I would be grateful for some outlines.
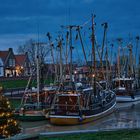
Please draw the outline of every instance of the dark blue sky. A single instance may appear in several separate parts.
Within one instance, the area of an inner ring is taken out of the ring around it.
[[[97,25],[96,34],[97,38],[102,38],[102,32],[101,23],[106,22],[109,24],[108,37],[111,40],[120,37],[127,39],[130,33],[134,37],[140,34],[140,10],[139,8],[140,4],[140,0],[0,0],[0,49],[7,49],[5,48],[13,47],[15,51],[17,46],[24,44],[25,41],[31,38],[36,39],[38,36],[38,24],[39,26],[39,30],[40,38],[45,39],[45,35],[48,31],[52,33],[52,35],[56,36],[60,30],[60,25],[75,24],[82,24],[86,21],[91,17],[91,13],[96,13],[96,21]]]

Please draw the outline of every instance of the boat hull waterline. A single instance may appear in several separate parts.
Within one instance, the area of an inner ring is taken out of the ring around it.
[[[27,111],[24,113],[19,112],[18,114],[15,114],[16,118],[22,121],[39,121],[46,120],[46,117],[43,111]]]
[[[96,115],[85,116],[79,117],[81,116],[64,116],[54,115],[50,115],[50,121],[52,124],[59,125],[71,125],[82,124],[97,120],[98,119],[99,119],[106,116],[110,114],[115,110],[116,102],[115,102],[113,106],[110,108],[101,113],[95,114]]]
[[[140,95],[138,96],[134,96],[134,98],[133,98],[130,96],[118,96],[117,94],[116,99],[116,101],[119,102],[132,102],[139,101],[140,99]]]

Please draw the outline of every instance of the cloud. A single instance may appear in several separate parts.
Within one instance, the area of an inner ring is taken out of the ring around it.
[[[31,39],[32,39],[37,41],[38,39],[38,35],[36,34],[3,34],[5,35],[0,35],[0,48],[1,50],[5,50],[7,48],[13,48],[15,52],[17,51],[17,47],[21,45],[24,45],[26,41],[30,40]],[[45,36],[41,34],[40,37],[41,38],[42,38]]]
[[[83,4],[84,3],[90,4],[94,2],[96,0],[83,0]]]
[[[139,26],[140,22],[140,12],[139,8],[140,2],[139,0],[127,1],[129,0],[1,0],[0,11],[0,37],[2,37],[0,40],[0,46],[10,46],[10,43],[16,46],[16,43],[19,44],[23,42],[28,38],[29,38],[33,35],[37,35],[38,29],[40,33],[45,35],[49,30],[53,35],[57,34],[60,29],[60,25],[77,24],[82,24],[90,18],[92,12],[97,15],[96,20],[95,18],[97,37],[102,39],[102,33],[103,29],[100,24],[107,21],[109,25],[108,35],[110,38],[116,37],[120,35],[124,36],[128,36],[128,33],[139,34],[140,30]],[[7,34],[8,39],[7,40],[4,34]],[[39,29],[38,28],[39,25]]]
[[[31,20],[31,17],[13,17],[15,16],[11,17],[12,16],[8,17],[4,17],[3,20],[16,21],[24,21]]]

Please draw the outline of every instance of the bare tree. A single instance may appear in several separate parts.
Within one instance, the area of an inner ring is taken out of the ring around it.
[[[36,49],[37,45],[34,45],[37,43],[33,40],[31,39],[27,41],[27,43],[26,41],[24,45],[18,47],[17,52],[20,54],[25,54],[27,51],[28,55],[28,56],[32,65],[36,65]],[[42,43],[38,43],[39,46],[37,47],[39,47],[38,52],[39,50],[38,55],[39,53],[40,62],[41,66],[43,64],[45,64],[47,56],[49,53],[50,49],[49,49],[44,45],[46,44],[42,45]]]

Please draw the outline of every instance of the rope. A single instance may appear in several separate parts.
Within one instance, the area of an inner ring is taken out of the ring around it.
[[[84,27],[85,26],[90,22],[91,22],[91,18],[85,22],[84,23],[80,25],[80,27]]]

